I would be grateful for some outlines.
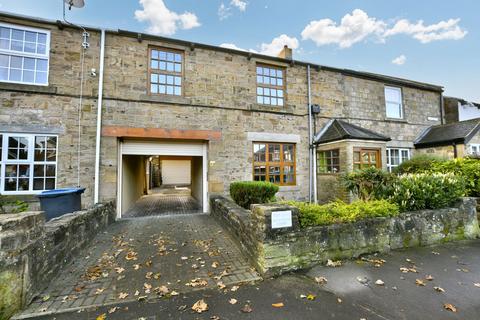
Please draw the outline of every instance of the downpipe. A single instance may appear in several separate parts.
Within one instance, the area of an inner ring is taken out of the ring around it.
[[[99,186],[100,164],[100,155],[101,137],[102,115],[103,93],[104,66],[105,46],[105,29],[101,29],[101,34],[100,65],[99,76],[98,90],[97,111],[96,139],[95,160],[95,167],[94,190],[94,202],[95,204],[99,202]]]

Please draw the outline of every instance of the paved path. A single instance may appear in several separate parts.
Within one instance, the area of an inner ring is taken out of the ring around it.
[[[162,193],[154,193],[152,194],[143,196],[122,216],[127,217],[141,217],[150,216],[167,215],[190,214],[201,212],[201,207],[195,199],[191,195],[179,193],[174,194]]]
[[[71,312],[52,317],[42,317],[38,319],[72,320],[94,319],[104,314],[106,319],[140,319],[144,320],[187,319],[219,319],[223,320],[254,319],[270,320],[285,319],[317,320],[321,319],[344,320],[447,320],[451,319],[474,320],[480,319],[480,288],[474,285],[480,282],[480,240],[393,252],[392,254],[369,257],[370,261],[360,260],[347,263],[337,268],[317,267],[304,274],[299,273],[268,280],[252,285],[245,285],[234,291],[229,288],[222,290],[207,289],[200,291],[193,291],[166,299],[162,299],[146,302],[133,302],[107,307],[86,309],[81,312]],[[198,314],[191,310],[192,305],[202,298],[208,305],[208,311]],[[317,284],[313,278],[321,276],[327,279],[327,284]],[[457,307],[457,312],[448,311],[444,307],[445,302]],[[373,283],[380,278],[385,284],[381,286]],[[425,286],[415,284],[416,279],[423,280]],[[401,267],[412,269],[407,273],[400,272]],[[436,286],[441,287],[445,292],[435,291]],[[312,293],[312,300],[304,298]],[[278,303],[283,303],[283,307],[279,306],[271,306]],[[232,298],[238,301],[234,304],[230,303]],[[432,276],[432,280],[426,280],[428,275]],[[244,309],[247,304],[250,310]]]
[[[215,288],[219,285],[230,287],[235,284],[259,280],[259,277],[242,255],[238,247],[209,214],[188,215],[124,219],[110,226],[108,230],[95,238],[91,246],[55,279],[44,293],[29,306],[18,318],[28,317],[34,314],[48,314],[97,306],[101,306],[140,300],[154,299],[158,297],[170,297],[205,288]]]

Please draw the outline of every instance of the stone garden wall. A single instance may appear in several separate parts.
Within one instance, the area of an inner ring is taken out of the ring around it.
[[[113,203],[96,205],[86,210],[64,215],[58,218],[46,222],[43,212],[29,212],[17,214],[10,214],[0,215],[0,319],[7,319],[16,311],[29,302],[50,283],[62,267],[69,263],[76,254],[89,243],[98,232],[115,221],[116,214]]]
[[[480,232],[476,210],[476,200],[472,198],[462,198],[456,207],[434,210],[426,210],[403,213],[394,218],[377,218],[357,222],[314,227],[300,228],[298,220],[298,209],[278,204],[252,205],[251,211],[239,207],[230,200],[218,196],[211,198],[211,212],[237,239],[260,273],[268,276],[281,274],[289,271],[311,267],[316,264],[325,262],[329,259],[341,259],[354,258],[364,254],[378,252],[387,252],[393,249],[428,245],[457,240],[479,238]],[[271,216],[274,211],[292,211],[292,227],[272,229]]]

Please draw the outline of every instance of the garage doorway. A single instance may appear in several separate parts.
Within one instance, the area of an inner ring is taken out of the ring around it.
[[[207,176],[207,145],[203,142],[199,142],[148,140],[132,140],[120,141],[119,154],[117,202],[117,214],[118,218],[172,214],[199,213],[208,213]]]

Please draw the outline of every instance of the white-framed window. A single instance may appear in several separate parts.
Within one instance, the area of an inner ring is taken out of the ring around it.
[[[470,144],[470,154],[475,155],[480,155],[480,144]]]
[[[385,90],[384,91],[385,95],[386,109],[386,117],[394,119],[403,119],[403,109],[402,96],[402,92],[401,88],[385,86]]]
[[[405,161],[410,159],[410,149],[391,148],[387,148],[386,150],[387,160],[387,168],[390,173],[393,169],[398,166]]]
[[[1,194],[35,194],[45,190],[56,189],[57,158],[58,142],[58,137],[54,135],[38,134],[0,133],[1,174],[0,189]]]
[[[46,86],[48,83],[48,79],[50,40],[50,31],[46,30],[4,23],[0,23],[0,81],[4,82]]]

